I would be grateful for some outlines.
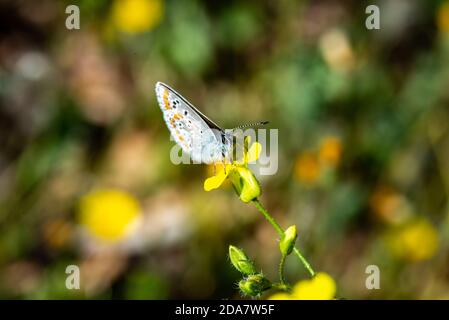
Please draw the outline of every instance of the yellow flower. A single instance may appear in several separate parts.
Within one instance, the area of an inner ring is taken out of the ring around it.
[[[295,166],[295,174],[298,180],[302,182],[307,184],[311,184],[315,182],[319,176],[320,172],[320,166],[317,155],[313,153],[303,153],[297,158]]]
[[[323,137],[320,143],[318,150],[308,151],[299,154],[295,162],[294,170],[294,174],[297,179],[304,184],[311,186],[318,182],[324,175],[328,169],[334,169],[340,162],[342,151],[342,144],[340,138],[333,136]]]
[[[445,33],[449,32],[449,1],[445,1],[439,8],[437,12],[437,17],[436,17],[438,29],[441,31],[439,32]]]
[[[327,137],[323,139],[320,145],[319,152],[319,158],[322,163],[328,165],[333,166],[337,166],[340,160],[342,151],[342,145],[340,139],[336,137],[330,136],[332,137]]]
[[[320,272],[315,275],[312,279],[308,280],[304,280],[300,281],[293,287],[292,294],[293,299],[298,300],[327,300],[334,299],[336,291],[336,286],[335,282],[331,276],[326,273]]]
[[[152,29],[161,21],[163,13],[163,4],[162,0],[116,0],[113,5],[111,14],[113,22],[119,30],[131,34],[144,32]]]
[[[268,300],[289,300],[291,299],[291,295],[287,294],[288,293],[279,292],[274,294],[269,297],[268,296]]]
[[[211,177],[216,176],[216,173],[219,172],[223,171],[226,164],[220,163],[215,163],[207,165],[206,170],[206,176]],[[231,187],[231,184],[229,180],[226,180],[219,186],[223,188]]]
[[[81,199],[79,207],[79,218],[80,224],[86,227],[91,234],[101,239],[109,241],[117,241],[126,237],[132,230],[141,212],[140,206],[137,200],[131,195],[120,190],[108,189],[100,189],[92,192],[86,195]]]
[[[390,235],[388,239],[389,241],[390,247],[395,255],[406,260],[413,261],[415,262],[431,258],[437,251],[439,244],[438,234],[432,224],[422,218],[411,222],[402,227],[396,232]]]
[[[231,164],[226,164],[219,167],[216,175],[213,176],[206,179],[204,183],[204,190],[208,191],[219,188],[228,177],[229,177],[234,186],[234,187],[240,198],[244,202],[248,202],[256,198],[261,194],[260,185],[252,172],[247,168],[247,164],[256,161],[259,157],[262,149],[260,143],[256,142],[251,145],[251,146],[247,152],[244,152],[244,158],[240,161],[235,161]],[[246,140],[248,145],[250,141],[249,136]]]
[[[292,294],[282,293],[278,293],[274,294],[267,299],[272,300],[330,300],[335,298],[336,288],[336,284],[332,277],[326,273],[322,272],[318,272],[312,279],[306,280],[302,280],[296,283],[292,290]]]

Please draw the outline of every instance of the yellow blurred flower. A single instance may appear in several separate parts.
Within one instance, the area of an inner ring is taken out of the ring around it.
[[[335,282],[331,276],[326,273],[318,272],[312,279],[308,280],[304,280],[300,281],[293,287],[292,294],[293,299],[300,300],[327,300],[334,299],[336,291],[336,286]]]
[[[319,150],[319,159],[323,164],[331,166],[337,166],[340,160],[342,151],[342,146],[341,142],[339,138],[333,136],[329,136],[324,138],[321,142]]]
[[[131,34],[144,32],[150,30],[160,23],[163,13],[164,6],[162,0],[116,0],[113,5],[112,10],[112,18],[113,22],[119,30]]]
[[[293,288],[291,294],[283,293],[278,293],[274,294],[267,299],[272,300],[330,300],[335,298],[336,290],[336,284],[333,278],[329,274],[322,272],[318,272],[312,279],[306,280],[302,280],[296,283]]]
[[[408,223],[395,232],[392,232],[387,239],[393,253],[400,258],[410,261],[419,261],[431,258],[436,252],[438,250],[439,244],[438,234],[434,226],[424,219],[419,219]]]
[[[436,16],[437,24],[439,31],[445,33],[449,32],[449,1],[446,1],[442,3],[442,4],[439,8]]]
[[[406,198],[401,194],[390,187],[382,186],[378,187],[370,198],[370,206],[375,215],[383,221],[392,224],[399,224],[404,222],[409,219],[412,213],[410,206]]]
[[[80,224],[86,227],[91,234],[101,239],[109,241],[117,241],[122,239],[129,235],[132,230],[141,212],[140,206],[137,200],[131,195],[120,190],[108,189],[101,189],[92,192],[86,195],[81,199],[79,207],[79,218]]]
[[[260,156],[262,148],[259,142],[254,142],[248,150],[247,152],[244,152],[244,158],[240,161],[235,161],[231,164],[226,164],[219,166],[216,175],[213,176],[206,179],[204,183],[204,190],[208,191],[219,188],[228,177],[229,177],[240,198],[244,202],[248,202],[255,199],[261,194],[260,185],[252,172],[247,168],[247,164],[256,161]],[[249,137],[247,137],[246,144],[250,143]]]
[[[300,155],[297,159],[295,165],[295,175],[299,181],[307,184],[311,184],[315,182],[319,176],[320,172],[320,165],[318,157],[315,153],[306,152]]]
[[[294,174],[297,180],[307,185],[313,185],[327,173],[332,171],[340,162],[342,151],[342,144],[340,139],[335,136],[326,136],[321,141],[317,150],[302,152],[296,159],[294,170]]]

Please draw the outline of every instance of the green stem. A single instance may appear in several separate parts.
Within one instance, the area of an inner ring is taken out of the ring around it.
[[[258,199],[254,199],[253,202],[258,210],[261,212],[268,221],[274,228],[280,236],[283,236],[284,235],[284,231],[283,230],[280,226],[274,219],[271,215],[263,206]]]
[[[269,223],[273,226],[276,231],[281,237],[284,235],[284,231],[271,215],[263,206],[258,199],[256,199],[252,201],[256,207],[264,216]],[[294,247],[294,251],[295,255],[296,255],[312,277],[315,275],[315,271],[313,269],[310,264],[302,254],[296,247]]]
[[[306,269],[307,269],[311,276],[312,278],[315,274],[315,272],[313,269],[310,264],[302,254],[296,247],[293,248],[294,252],[296,255],[300,260],[303,264]]]
[[[275,283],[276,284],[272,284],[271,289],[277,289],[283,291],[290,292],[291,290],[291,289],[287,284]]]
[[[285,285],[284,268],[286,257],[286,255],[282,255],[279,267],[279,271],[280,283],[283,285]]]

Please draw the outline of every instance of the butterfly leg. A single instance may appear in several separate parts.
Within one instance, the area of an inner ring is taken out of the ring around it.
[[[214,171],[214,176],[216,176],[216,164],[214,161],[213,165]]]
[[[224,159],[223,162],[224,173],[226,176],[226,164]]]

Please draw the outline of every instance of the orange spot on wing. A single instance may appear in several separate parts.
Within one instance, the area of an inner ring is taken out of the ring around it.
[[[169,91],[166,89],[164,89],[163,99],[165,107],[166,111],[167,110],[171,109],[170,104],[168,98]]]
[[[186,143],[184,143],[184,139],[179,130],[175,129],[177,130],[175,130],[177,138],[180,140],[183,146],[187,147]]]

